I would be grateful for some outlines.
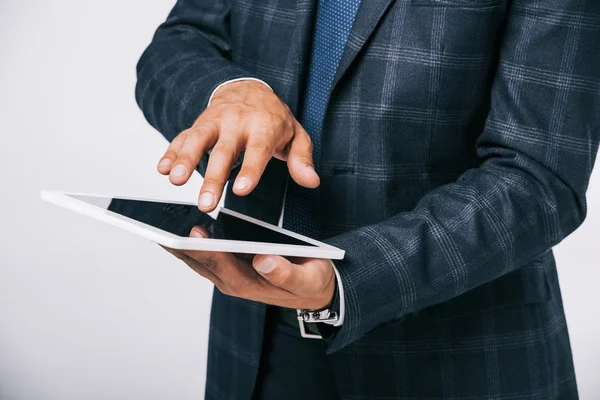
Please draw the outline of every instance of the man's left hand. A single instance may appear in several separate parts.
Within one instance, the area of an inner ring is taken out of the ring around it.
[[[252,260],[242,255],[236,255],[229,253],[185,250],[165,249],[184,262],[200,275],[210,280],[223,294],[287,308],[318,310],[327,307],[331,302],[334,294],[336,277],[331,261],[326,259],[316,259],[296,258],[292,262],[284,257],[273,255],[256,255]],[[209,234],[205,230],[199,227],[194,227],[189,236],[199,238],[207,238]]]

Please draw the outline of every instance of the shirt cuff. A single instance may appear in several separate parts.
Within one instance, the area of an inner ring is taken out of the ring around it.
[[[331,261],[336,276],[337,286],[337,291],[339,295],[339,307],[338,320],[329,324],[335,327],[342,326],[345,316],[345,306],[344,291],[340,275],[333,261]],[[335,304],[335,299],[334,302]]]
[[[267,83],[259,79],[250,77],[240,77],[242,78],[238,78],[226,81],[220,84],[214,89],[209,98],[207,105],[207,107],[209,106],[214,96],[219,89],[226,85],[230,83],[241,81],[254,81],[259,82],[263,84],[269,88],[270,90],[274,90]]]

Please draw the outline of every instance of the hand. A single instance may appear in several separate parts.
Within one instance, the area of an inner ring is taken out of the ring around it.
[[[288,107],[263,83],[252,81],[239,81],[230,83],[220,88],[214,96],[209,107],[201,114],[192,127],[182,132],[174,139],[158,165],[158,171],[164,175],[169,175],[170,181],[177,186],[187,182],[205,152],[212,150],[198,201],[200,211],[210,212],[217,206],[233,165],[238,159],[242,150],[246,150],[242,165],[233,187],[234,193],[241,196],[247,195],[255,188],[269,160],[273,157],[286,161],[291,176],[299,185],[310,188],[315,188],[321,183],[314,169],[312,157],[312,144],[309,136],[292,114]]]
[[[331,303],[335,288],[336,277],[331,260],[321,259],[295,259],[293,263],[282,256],[266,255],[256,255],[251,262],[244,256],[226,253],[199,251],[177,250],[166,248],[165,249],[184,262],[200,275],[208,279],[224,294],[287,308],[307,309],[316,310],[326,307]],[[199,227],[193,227],[190,237],[208,237],[207,231]]]

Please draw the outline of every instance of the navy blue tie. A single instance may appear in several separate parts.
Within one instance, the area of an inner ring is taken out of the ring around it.
[[[329,93],[350,31],[360,4],[360,0],[319,0],[318,5],[309,72],[300,122],[309,134],[313,144],[313,156],[317,172],[320,172],[320,154],[323,123]],[[288,186],[285,204],[284,221],[283,227],[313,238],[319,238],[320,224],[320,213],[318,189],[306,189],[298,185],[290,178]]]

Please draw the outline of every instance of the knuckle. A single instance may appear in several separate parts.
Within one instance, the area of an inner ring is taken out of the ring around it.
[[[288,117],[289,118],[283,118],[282,121],[282,129],[286,130],[287,131],[292,131],[294,126],[293,121],[292,119]]]
[[[262,173],[259,169],[252,165],[245,165],[243,164],[241,169],[239,173],[240,176],[253,177],[261,178]]]
[[[250,114],[249,119],[256,130],[259,133],[278,132],[292,128],[293,125],[291,120],[288,115],[282,115],[282,113],[273,112],[262,110],[255,111]]]
[[[208,137],[213,135],[217,132],[216,125],[212,122],[203,122],[194,126],[188,130],[188,135],[193,135],[199,137]]]
[[[243,117],[244,112],[238,107],[225,107],[225,105],[221,105],[224,107],[221,111],[220,118],[224,123],[231,124],[238,124]]]
[[[179,146],[174,142],[172,142],[167,148],[165,152],[165,156],[167,156],[176,157],[180,150],[180,146]]]
[[[259,141],[255,141],[248,143],[246,150],[249,150],[257,152],[262,154],[266,154],[270,155],[272,153],[273,149],[273,148],[272,144],[265,140],[261,140]]]
[[[174,164],[181,164],[185,166],[190,170],[195,168],[196,166],[194,161],[192,161],[191,157],[190,157],[186,155],[178,155],[180,156],[176,159]]]
[[[219,179],[218,177],[210,176],[207,175],[204,179],[203,186],[206,188],[210,188],[214,190],[215,190],[223,186],[226,181],[227,180]]]
[[[177,158],[178,154],[178,153],[171,149],[168,149],[165,153],[163,157],[164,158],[170,158],[168,159],[174,160]]]
[[[183,138],[196,133],[196,132],[202,124],[197,124],[199,125],[195,125],[183,131],[178,135],[176,139]]]
[[[182,131],[177,135],[175,137],[172,141],[171,143],[175,143],[179,142],[184,141],[187,136],[189,135],[190,131],[190,129],[187,129]]]
[[[312,141],[309,136],[303,134],[302,137],[299,138],[299,142],[298,143],[302,149],[312,153],[313,149],[313,145]]]
[[[298,161],[299,161],[303,164],[308,165],[312,165],[313,163],[312,159],[306,156],[298,156]]]
[[[289,269],[285,269],[278,271],[275,275],[275,276],[271,278],[271,280],[275,285],[280,286],[284,286],[290,283],[292,279],[293,275]]]
[[[257,125],[267,125],[271,123],[273,115],[271,112],[261,109],[257,109],[247,112],[247,119]]]
[[[312,155],[313,149],[313,143],[311,139],[309,137],[307,140],[307,149]]]
[[[268,120],[273,128],[275,130],[278,132],[290,130],[293,126],[291,121],[287,116],[283,116],[279,114],[270,114]]]
[[[212,151],[211,156],[215,155],[232,158],[237,154],[236,144],[233,140],[227,139],[221,139],[215,146]]]

